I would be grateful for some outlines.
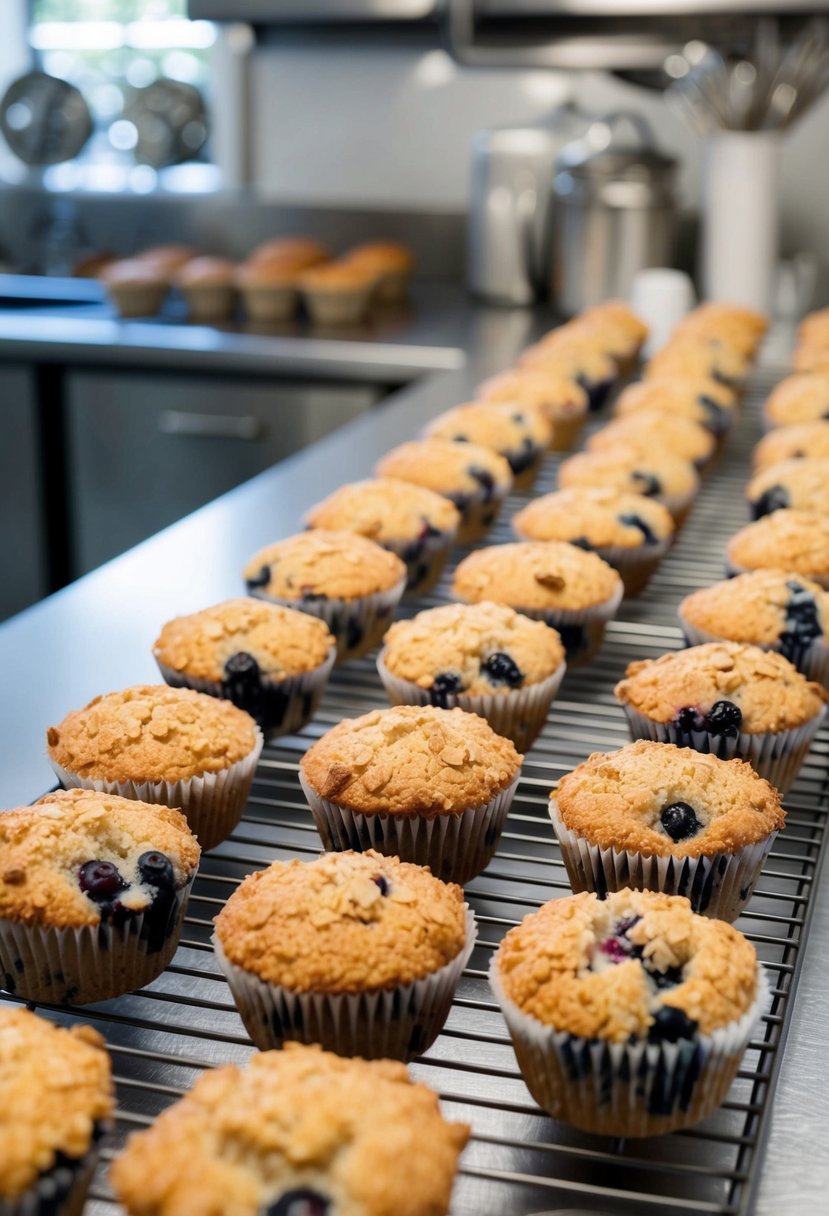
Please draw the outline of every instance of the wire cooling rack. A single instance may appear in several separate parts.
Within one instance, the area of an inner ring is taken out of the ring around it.
[[[474,1129],[455,1187],[452,1216],[526,1216],[575,1208],[603,1215],[693,1213],[738,1216],[749,1211],[762,1164],[762,1145],[809,915],[813,882],[822,856],[827,795],[824,782],[829,736],[822,731],[787,802],[788,819],[739,926],[754,943],[768,975],[772,998],[726,1102],[716,1114],[693,1129],[654,1139],[621,1141],[581,1134],[542,1115],[522,1083],[504,1024],[485,980],[490,956],[505,931],[542,902],[570,891],[546,812],[547,795],[557,779],[595,750],[611,750],[628,742],[624,716],[611,694],[613,685],[633,658],[652,657],[683,645],[674,612],[682,595],[721,578],[725,540],[747,520],[742,498],[751,446],[759,433],[756,410],[783,366],[756,377],[736,434],[706,485],[685,528],[643,597],[623,604],[617,620],[610,624],[604,649],[588,668],[567,675],[542,735],[530,752],[497,855],[486,871],[466,887],[479,922],[479,940],[442,1035],[412,1070],[440,1093],[447,1117],[468,1120]],[[299,758],[310,742],[338,721],[386,705],[371,658],[336,669],[317,719],[300,734],[264,751],[245,817],[230,839],[205,857],[193,891],[181,946],[165,974],[147,989],[73,1013],[44,1009],[61,1022],[80,1020],[96,1025],[108,1041],[118,1085],[117,1135],[104,1155],[109,1160],[128,1133],[145,1126],[190,1087],[203,1068],[245,1060],[252,1050],[210,948],[211,921],[242,877],[278,858],[312,858],[321,847],[296,777]],[[102,1167],[87,1211],[97,1216],[117,1214]],[[509,518],[528,498],[515,494],[490,536],[493,543],[510,539]],[[447,600],[445,580],[436,595],[408,606],[407,613]],[[556,461],[551,458],[535,492],[554,488]]]

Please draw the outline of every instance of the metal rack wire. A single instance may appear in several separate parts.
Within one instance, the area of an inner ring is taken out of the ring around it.
[[[682,646],[674,608],[684,593],[721,578],[724,541],[746,519],[742,498],[750,446],[756,437],[756,408],[773,379],[767,374],[756,381],[739,428],[719,466],[709,479],[684,531],[643,597],[625,602],[598,658],[587,668],[567,675],[542,736],[530,752],[497,857],[466,889],[480,924],[480,937],[443,1034],[412,1070],[440,1092],[447,1116],[471,1121],[475,1133],[462,1161],[453,1204],[453,1216],[520,1216],[576,1206],[595,1212],[740,1216],[749,1211],[762,1162],[762,1143],[803,942],[808,928],[812,887],[823,852],[827,793],[825,779],[829,734],[821,732],[787,804],[788,818],[740,927],[754,943],[770,978],[771,1002],[724,1107],[699,1127],[656,1140],[618,1141],[583,1135],[542,1115],[521,1081],[506,1030],[485,981],[488,961],[502,934],[538,904],[570,890],[545,810],[551,785],[592,751],[612,749],[628,741],[624,718],[611,693],[627,662]],[[297,760],[311,741],[339,720],[386,704],[372,661],[366,658],[336,671],[317,719],[299,736],[281,740],[263,754],[245,818],[231,838],[204,858],[191,901],[182,945],[167,972],[148,989],[75,1013],[45,1011],[63,1022],[79,1019],[96,1025],[108,1040],[118,1084],[118,1135],[106,1154],[110,1158],[128,1132],[143,1127],[190,1086],[202,1069],[246,1058],[252,1050],[210,949],[211,920],[243,875],[277,858],[312,857],[320,846],[297,780]],[[101,1172],[88,1211],[103,1216],[116,1213]],[[491,535],[494,542],[509,539],[509,517],[527,499],[516,495]],[[536,492],[553,487],[555,462],[551,460]],[[445,582],[428,604],[445,600]]]

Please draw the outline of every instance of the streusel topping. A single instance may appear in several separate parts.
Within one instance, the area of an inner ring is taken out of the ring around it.
[[[588,411],[589,401],[586,391],[574,379],[562,374],[528,367],[514,369],[492,377],[481,384],[477,393],[483,401],[514,403],[519,406],[536,407],[554,424],[558,420],[584,417]]]
[[[350,531],[330,531],[321,528],[302,533],[270,545],[259,551],[245,566],[244,575],[250,589],[262,595],[295,601],[311,598],[332,598],[353,600],[392,589],[406,577],[406,566],[397,556],[373,541]]]
[[[804,459],[792,458],[771,466],[758,473],[747,486],[746,496],[755,514],[765,515],[775,510],[790,508],[829,514],[829,458],[808,457]]]
[[[755,446],[752,457],[754,469],[758,472],[785,460],[809,458],[829,459],[829,420],[820,420],[776,428],[768,432]]]
[[[808,631],[818,637],[829,634],[829,593],[813,581],[781,570],[770,569],[749,572],[696,591],[682,601],[678,610],[681,620],[724,640],[772,647],[781,642],[781,636],[791,634],[792,647],[797,645],[804,631],[799,627],[799,618],[804,618]]]
[[[503,496],[512,484],[512,472],[505,458],[488,447],[476,443],[458,444],[444,439],[430,438],[405,443],[393,449],[378,462],[375,469],[376,476],[400,478],[455,499],[459,496],[474,497],[491,495],[493,486]]]
[[[639,549],[673,536],[674,524],[669,511],[663,504],[653,499],[608,487],[585,486],[555,492],[532,499],[512,520],[514,530],[521,539],[536,541],[568,541],[587,548],[621,547],[627,549]]]
[[[731,538],[726,547],[726,558],[735,566],[744,570],[767,568],[784,569],[820,580],[829,578],[829,517],[818,512],[789,509],[782,509],[763,517],[739,531]]]
[[[519,542],[492,546],[474,551],[457,566],[453,583],[453,595],[464,602],[475,603],[485,600],[506,603],[518,609],[542,610],[547,609],[580,610],[605,603],[620,593],[621,583],[618,573],[598,556],[564,542]]]
[[[644,446],[649,451],[655,445],[660,449],[674,454],[699,466],[708,462],[714,454],[716,441],[711,431],[699,423],[662,409],[652,410],[641,410],[626,417],[620,417],[604,426],[591,436],[586,446],[589,451],[600,451],[615,448],[620,445]]]
[[[655,353],[646,366],[645,379],[663,378],[667,376],[680,376],[684,377],[705,376],[723,380],[730,384],[744,382],[750,371],[750,360],[733,347],[711,340],[699,334],[687,333],[674,339]]]
[[[767,422],[775,427],[811,422],[829,418],[829,377],[805,372],[788,376],[777,384],[767,399],[764,408],[764,415]]]
[[[623,390],[615,404],[614,411],[617,416],[624,417],[637,412],[657,410],[694,421],[720,434],[731,425],[735,413],[736,399],[733,390],[715,380],[697,377],[689,379],[678,376],[665,376],[634,382]]]
[[[626,492],[637,493],[663,500],[689,500],[696,494],[699,488],[699,478],[691,462],[666,451],[658,449],[644,450],[642,446],[618,443],[612,450],[581,452],[563,461],[558,470],[558,484],[562,489],[589,485],[614,488]]]
[[[509,402],[497,402],[489,401],[464,404],[444,412],[426,426],[424,433],[427,437],[436,437],[455,442],[471,442],[493,449],[510,459],[528,447],[539,451],[548,447],[552,437],[551,425],[540,408]]]
[[[449,534],[457,530],[460,520],[457,508],[445,497],[425,487],[396,478],[367,479],[342,486],[306,513],[305,521],[310,528],[337,529],[358,533],[380,544],[391,541],[418,539],[430,529]]]

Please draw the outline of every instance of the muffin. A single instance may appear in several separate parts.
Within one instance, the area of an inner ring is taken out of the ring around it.
[[[338,661],[360,656],[378,645],[406,587],[407,568],[401,559],[374,542],[352,532],[319,529],[296,535],[265,547],[250,560],[244,570],[244,578],[251,595],[308,613],[323,620],[336,639]]]
[[[655,446],[649,452],[640,444],[620,443],[611,449],[578,453],[562,462],[558,470],[558,486],[563,489],[597,486],[653,498],[666,505],[678,529],[687,516],[699,490],[699,478],[692,463]]]
[[[191,259],[178,270],[173,281],[182,293],[186,301],[190,318],[195,321],[226,321],[233,317],[236,304],[236,264],[223,258],[205,256]]]
[[[758,569],[782,569],[811,579],[829,590],[829,517],[817,512],[797,510],[779,510],[747,526],[736,533],[726,545],[726,572],[731,575]]]
[[[388,452],[375,466],[375,476],[397,478],[423,486],[443,495],[452,501],[460,512],[461,520],[457,538],[460,543],[471,543],[483,538],[500,511],[502,503],[512,487],[512,475],[508,462],[492,449],[476,444],[457,444],[443,439],[425,439],[402,444]]]
[[[804,344],[799,344],[795,349],[792,356],[791,365],[794,372],[799,373],[812,373],[829,377],[829,349],[822,345]]]
[[[344,1059],[315,1048],[288,1043],[283,1051],[255,1054],[244,1068],[232,1065],[205,1071],[188,1094],[162,1114],[149,1129],[132,1135],[110,1172],[114,1191],[129,1216],[216,1216],[217,1211],[238,1216],[319,1216],[336,1212],[367,1216],[447,1216],[458,1158],[469,1137],[469,1126],[443,1120],[437,1094],[420,1082],[413,1082],[404,1065],[395,1062]]]
[[[9,1216],[67,1216],[81,1212],[96,1165],[100,1140],[109,1128],[114,1111],[110,1061],[102,1038],[92,1027],[77,1025],[67,1030],[20,1007],[0,1007],[0,1210]]]
[[[306,513],[304,520],[308,527],[354,532],[366,537],[397,555],[407,566],[406,592],[422,594],[432,589],[439,579],[456,538],[460,522],[460,512],[447,498],[427,488],[396,478],[378,478],[344,485]]]
[[[123,318],[137,317],[154,315],[161,310],[169,290],[169,274],[152,263],[135,258],[114,261],[104,268],[99,276],[110,300],[119,315]]]
[[[826,714],[827,689],[806,679],[783,655],[741,643],[715,641],[628,665],[625,677],[614,690],[627,715],[632,737],[671,743],[729,760],[737,758],[747,761],[784,795],[788,791]]]
[[[829,458],[792,458],[771,466],[756,474],[747,486],[746,495],[752,519],[756,520],[775,511],[787,508],[829,514]]]
[[[620,417],[602,427],[591,436],[586,446],[589,451],[600,451],[613,449],[619,445],[628,446],[644,446],[649,450],[655,448],[659,451],[670,453],[693,464],[700,471],[711,462],[717,447],[716,439],[710,431],[698,423],[680,416],[675,416],[663,410],[643,410],[625,417]]]
[[[736,920],[749,901],[764,862],[785,819],[777,791],[746,762],[725,760],[687,748],[641,740],[608,754],[596,753],[560,780],[550,800],[550,814],[573,892],[592,891],[600,896],[629,887],[687,896],[693,911],[730,922]]]
[[[88,790],[55,790],[32,807],[23,807],[0,814],[0,974],[4,987],[23,1000],[77,1005],[106,1000],[147,985],[159,976],[175,954],[201,850],[180,811]]]
[[[526,751],[539,735],[565,672],[565,652],[558,633],[543,622],[520,615],[507,605],[485,602],[469,605],[446,605],[418,613],[412,620],[396,622],[386,635],[376,666],[391,704],[434,705],[444,708],[458,707],[486,719],[497,734],[510,739],[521,752]]]
[[[327,853],[309,862],[278,862],[244,879],[215,919],[214,949],[248,1033],[259,1050],[282,1046],[286,1039],[318,1044],[341,1055],[408,1060],[428,1050],[448,1016],[457,983],[472,952],[476,935],[475,920],[458,886],[439,881],[428,869],[371,851]]]
[[[686,597],[679,606],[678,613],[684,636],[690,646],[717,641],[745,643],[780,653],[808,678],[829,687],[829,593],[813,581],[779,570],[768,569],[750,572],[699,590]]]
[[[79,787],[150,803],[181,808],[204,851],[213,847],[232,833],[243,812],[263,743],[262,735],[252,718],[229,702],[188,689],[141,685],[94,698],[85,708],[68,714],[58,726],[49,726],[46,737],[48,757],[63,787]]]
[[[430,422],[425,429],[423,437],[443,439],[458,443],[471,443],[494,450],[507,460],[513,475],[514,489],[527,489],[532,487],[542,466],[544,455],[552,440],[552,427],[538,407],[521,406],[506,402],[474,402],[450,409]]]
[[[290,320],[297,312],[300,300],[298,279],[302,271],[289,262],[261,260],[248,262],[238,267],[235,280],[247,319],[255,324],[270,324]]]
[[[354,262],[336,261],[315,266],[303,271],[299,278],[299,288],[312,321],[317,324],[330,325],[354,325],[364,320],[381,275],[373,267]]]
[[[763,411],[763,421],[767,428],[792,425],[829,419],[829,376],[802,373],[789,376],[778,383],[766,400]]]
[[[599,1135],[628,1137],[652,1136],[688,1127],[707,1117],[724,1101],[766,1002],[767,985],[752,944],[731,925],[694,914],[687,899],[648,891],[622,890],[602,900],[588,893],[552,900],[508,932],[491,962],[490,983],[507,1022],[521,1072],[533,1098],[552,1116]]]
[[[405,299],[415,262],[414,256],[408,248],[400,244],[389,241],[380,241],[361,245],[351,249],[344,255],[343,262],[365,267],[376,274],[375,299],[382,303],[398,303]]]
[[[179,270],[189,261],[197,256],[197,252],[193,247],[183,244],[169,243],[149,247],[135,255],[136,259],[159,268],[169,277]]]
[[[782,461],[808,458],[824,460],[829,459],[829,421],[821,420],[776,428],[768,432],[756,445],[753,452],[752,460],[755,471],[759,472]]]
[[[459,564],[455,572],[452,589],[453,597],[465,603],[479,603],[486,600],[509,605],[524,615],[544,621],[558,631],[565,648],[568,666],[587,663],[598,651],[603,640],[606,624],[615,614],[623,595],[623,586],[619,574],[596,555],[564,542],[524,542],[499,545],[474,551]]]
[[[829,307],[809,312],[802,320],[797,331],[798,342],[808,345],[819,346],[829,346]]]
[[[280,263],[284,266],[290,265],[297,271],[321,264],[330,260],[330,253],[326,246],[314,238],[301,237],[283,237],[270,239],[256,246],[250,253],[247,260],[249,264]]]
[[[239,598],[166,622],[152,650],[164,681],[174,687],[185,687],[229,700],[256,720],[267,739],[299,731],[316,713],[336,656],[336,641],[324,621],[304,613],[251,598]]]
[[[659,410],[677,418],[685,418],[706,427],[721,443],[732,428],[736,417],[736,399],[732,390],[714,380],[699,378],[690,380],[676,377],[661,379],[655,378],[630,384],[621,393],[614,406],[614,413],[623,419],[641,412]]]
[[[768,318],[759,312],[718,301],[709,301],[691,311],[674,329],[673,336],[680,338],[690,335],[719,342],[734,349],[747,359],[753,359],[762,342],[768,326]]]
[[[426,866],[443,880],[464,884],[482,871],[494,855],[518,781],[522,758],[510,740],[498,736],[482,718],[457,708],[449,710],[433,707],[399,706],[338,723],[315,743],[300,761],[300,781],[326,850],[373,850]]]
[[[681,378],[704,377],[711,378],[733,388],[741,387],[751,371],[750,360],[733,347],[694,334],[673,337],[669,342],[653,355],[647,364],[644,376],[645,380],[677,377]]]
[[[514,404],[521,408],[535,408],[540,410],[551,426],[550,448],[554,451],[569,451],[574,445],[583,426],[589,407],[588,395],[583,387],[568,377],[541,369],[516,368],[490,378],[480,385],[477,394],[482,401]]]
[[[624,300],[612,299],[584,309],[579,316],[569,323],[568,327],[573,333],[595,333],[601,341],[603,349],[617,361],[621,375],[629,375],[635,369],[643,346],[649,335],[648,327]]]
[[[528,541],[566,541],[586,551],[592,551],[620,573],[626,596],[636,596],[642,592],[672,543],[675,525],[667,508],[654,499],[609,488],[585,487],[555,492],[534,499],[512,518],[513,529],[520,539]]]
[[[602,338],[594,332],[583,333],[575,332],[568,326],[562,326],[546,336],[541,341],[525,350],[519,360],[519,367],[554,375],[560,378],[575,380],[587,393],[590,409],[595,411],[602,407],[619,377],[619,365],[606,351]]]

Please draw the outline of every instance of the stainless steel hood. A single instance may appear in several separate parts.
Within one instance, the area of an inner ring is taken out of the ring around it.
[[[442,6],[441,0],[189,0],[188,11],[191,18],[245,22],[264,25],[325,23],[408,22],[432,18]]]

